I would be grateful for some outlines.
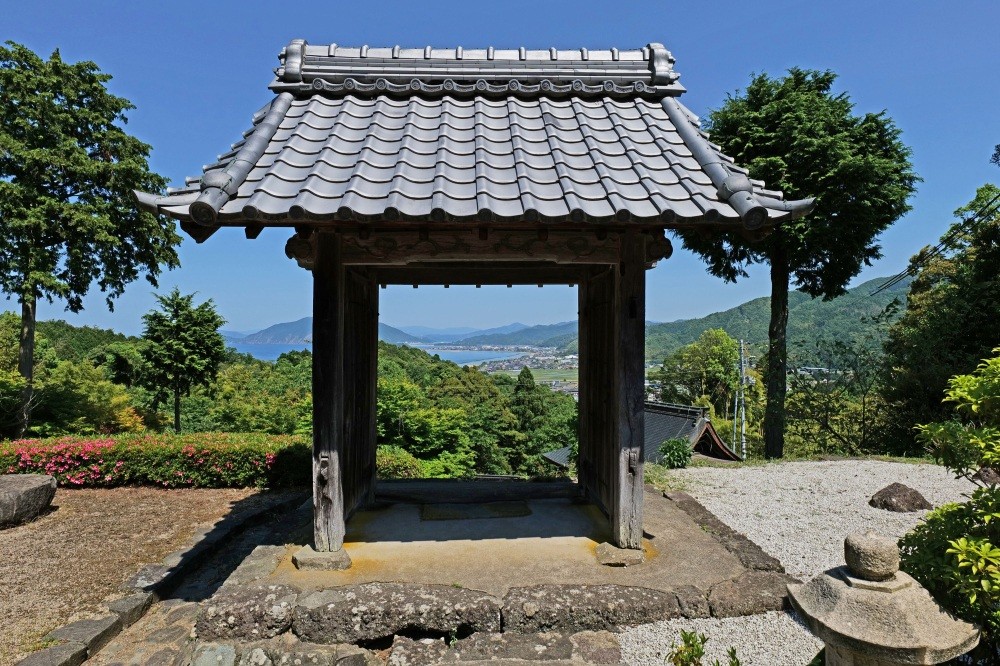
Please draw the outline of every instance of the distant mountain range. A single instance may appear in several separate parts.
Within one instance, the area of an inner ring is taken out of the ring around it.
[[[807,354],[815,341],[822,338],[851,339],[870,332],[880,337],[886,329],[888,322],[876,323],[870,321],[895,299],[904,304],[910,281],[906,280],[876,295],[870,295],[887,278],[878,278],[859,285],[840,297],[829,301],[814,299],[799,291],[790,291],[788,335],[790,349]],[[460,328],[439,328],[416,326],[394,327],[379,323],[379,339],[398,344],[450,343],[465,346],[532,346],[556,348],[566,353],[576,353],[578,344],[578,328],[576,320],[554,324],[530,326],[519,323],[488,329]],[[722,328],[735,338],[744,340],[759,352],[766,347],[770,310],[770,297],[763,297],[746,302],[736,307],[700,318],[661,323],[646,322],[646,356],[650,359],[661,359],[678,348],[695,340],[708,328]],[[298,344],[311,341],[312,317],[306,317],[297,321],[277,324],[255,333],[231,340],[245,343]],[[647,297],[652,301],[660,296],[651,292]]]
[[[311,342],[313,317],[306,317],[296,321],[276,324],[255,333],[238,337],[227,336],[225,331],[220,331],[227,340],[247,344],[299,344]],[[397,344],[406,343],[423,343],[422,339],[408,334],[400,330],[383,323],[379,323],[378,335],[380,340]]]

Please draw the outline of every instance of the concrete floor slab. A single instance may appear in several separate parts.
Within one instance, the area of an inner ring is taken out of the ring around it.
[[[292,563],[290,554],[307,543],[312,524],[305,525],[268,582],[290,584],[306,590],[372,582],[393,582],[456,585],[502,597],[512,587],[546,584],[613,584],[644,587],[667,591],[689,584],[706,591],[719,582],[739,576],[745,570],[737,558],[670,501],[653,492],[645,493],[645,563],[626,568],[599,565],[594,552],[598,544],[611,539],[606,517],[595,507],[548,493],[543,484],[517,484],[525,488],[524,499],[530,515],[501,517],[421,520],[421,503],[408,503],[396,487],[393,492],[398,501],[375,510],[359,512],[349,520],[345,548],[354,564],[346,571],[299,571]],[[416,494],[423,501],[456,502],[456,493],[432,494],[423,490]],[[520,499],[509,487],[502,493],[495,488],[486,495],[495,502]],[[475,512],[471,515],[486,515],[492,512]]]

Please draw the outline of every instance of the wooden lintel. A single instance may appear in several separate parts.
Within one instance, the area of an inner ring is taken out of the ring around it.
[[[582,265],[554,265],[507,267],[494,265],[469,264],[460,266],[381,266],[377,268],[377,279],[380,284],[415,285],[506,285],[577,284],[597,267]]]
[[[451,261],[544,261],[562,264],[617,264],[619,260],[619,233],[605,234],[605,238],[599,240],[592,233],[547,231],[491,231],[485,234],[476,228],[465,231],[411,231],[373,232],[367,239],[358,235],[344,234],[343,259],[345,265],[404,265],[416,262]]]

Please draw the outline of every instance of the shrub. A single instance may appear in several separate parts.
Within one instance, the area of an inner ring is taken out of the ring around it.
[[[983,631],[979,651],[995,658],[1000,650],[1000,538],[1000,487],[991,486],[978,488],[967,502],[945,505],[930,513],[923,522],[900,540],[902,568],[924,585],[945,608],[962,618],[980,625]],[[998,356],[984,361],[972,374],[952,377],[944,401],[956,404],[956,420],[918,426],[918,440],[930,449],[936,459],[959,477],[965,477],[982,486],[974,474],[983,466],[996,466],[1000,459],[1000,350],[993,350]]]
[[[709,641],[705,635],[692,631],[681,630],[681,644],[672,643],[670,652],[667,656],[667,662],[673,666],[702,666],[704,655],[704,646]],[[731,647],[727,650],[728,666],[742,666],[737,656],[735,648]],[[714,660],[711,666],[721,666],[719,660]]]
[[[670,469],[677,469],[686,467],[690,462],[692,455],[692,448],[690,443],[687,439],[681,438],[671,438],[660,444],[659,451],[662,457],[660,464]]]
[[[387,479],[398,479],[419,478],[423,477],[423,467],[420,461],[407,451],[397,446],[382,445],[377,447],[376,454],[376,472],[378,478]]]
[[[109,437],[65,437],[43,440],[19,440],[0,444],[0,471],[8,473],[41,473],[53,475],[63,487],[111,487],[129,485],[149,485],[167,488],[189,487],[208,488],[235,487],[285,487],[307,485],[311,476],[311,448],[301,437],[254,434],[199,433],[179,435],[168,434],[128,435]]]

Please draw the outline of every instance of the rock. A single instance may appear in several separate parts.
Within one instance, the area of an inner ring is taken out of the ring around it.
[[[56,479],[49,475],[33,474],[5,474],[0,476],[0,526],[18,524],[35,518],[50,506],[56,490]]]
[[[737,578],[716,584],[709,593],[708,602],[713,616],[720,618],[753,615],[770,611],[779,611],[784,608],[787,597],[787,584],[799,582],[791,576],[774,572],[758,571],[748,571]]]
[[[55,640],[62,642],[83,644],[87,649],[88,656],[92,656],[120,632],[123,624],[117,615],[110,615],[97,619],[80,620],[55,629],[45,636],[46,639]]]
[[[617,665],[623,662],[620,645],[615,634],[605,631],[594,632],[590,631],[584,631],[571,636],[570,640],[573,645],[572,658],[577,661],[581,661],[585,663],[599,665]]]
[[[324,590],[304,596],[294,610],[293,628],[297,636],[305,640],[318,643],[353,643],[389,637],[404,631],[444,635],[479,631],[500,632],[500,604],[498,600],[482,592],[449,586],[388,583],[370,583]]]
[[[619,548],[607,542],[603,542],[596,547],[595,553],[599,564],[607,566],[624,567],[632,566],[640,564],[645,561],[645,552],[641,549],[627,549]]]
[[[287,585],[271,585],[232,589],[217,594],[207,601],[198,617],[195,627],[198,637],[205,640],[223,639],[240,640],[257,640],[269,638],[285,632],[290,628],[298,591]]]
[[[986,486],[991,486],[1000,485],[1000,471],[992,467],[983,467],[973,475],[972,479]]]
[[[877,508],[895,512],[910,512],[920,510],[929,510],[933,506],[916,490],[899,483],[892,483],[873,495],[869,502],[870,506]]]
[[[704,591],[694,586],[688,585],[673,589],[677,598],[681,615],[686,618],[708,618],[711,614],[709,604]]]
[[[449,648],[443,639],[416,639],[400,636],[396,636],[393,641],[391,651],[388,658],[387,666],[411,666],[437,664],[442,662],[449,653]]]
[[[864,580],[873,581],[883,581],[889,579],[899,570],[900,558],[898,546],[892,539],[880,536],[870,531],[865,534],[851,534],[845,540],[844,546],[846,563],[852,574]]]
[[[108,603],[108,610],[118,615],[124,628],[130,626],[140,619],[147,611],[155,600],[155,595],[149,592],[139,592]]]
[[[504,630],[509,632],[532,633],[543,631],[560,630],[575,632],[585,630],[615,630],[619,628],[679,617],[680,613],[676,596],[672,593],[638,587],[611,585],[539,585],[511,589],[503,601]]]
[[[236,661],[236,651],[232,646],[218,643],[202,643],[195,647],[191,660],[191,666],[234,666]]]
[[[317,666],[383,666],[372,652],[354,645],[319,645],[301,641],[290,632],[267,640],[243,645],[241,651],[241,658],[237,666],[298,666],[302,665]]]
[[[346,550],[342,549],[336,551],[320,552],[315,551],[311,546],[307,545],[297,551],[292,558],[294,566],[301,570],[345,570],[351,567],[352,561]]]
[[[77,666],[85,661],[87,657],[87,648],[81,643],[65,643],[34,652],[19,662],[17,666]]]

